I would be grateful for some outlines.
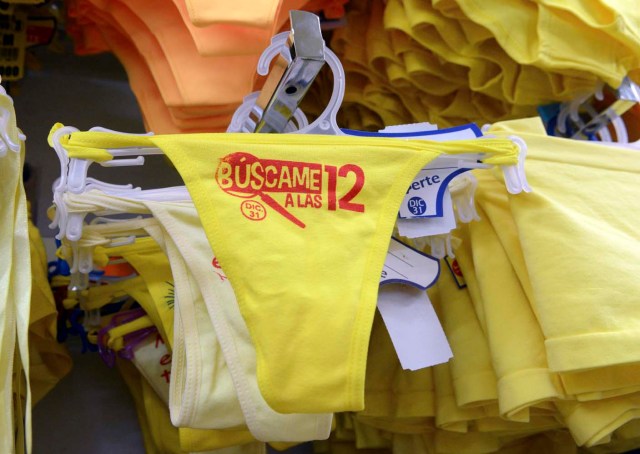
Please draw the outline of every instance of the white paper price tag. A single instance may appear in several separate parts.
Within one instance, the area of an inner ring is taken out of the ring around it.
[[[399,218],[397,221],[398,231],[400,235],[409,238],[415,238],[432,236],[437,235],[447,234],[456,228],[456,219],[451,195],[448,189],[446,189],[442,199],[443,212],[441,217],[416,218],[406,219]]]
[[[439,217],[443,216],[443,198],[449,183],[454,177],[470,170],[453,166],[452,167],[430,168],[421,170],[414,179],[405,196],[401,204],[399,212],[399,217],[405,219],[428,217]]]
[[[379,311],[387,328],[403,369],[416,370],[447,362],[453,355],[445,334],[426,292],[406,285],[392,284],[380,287],[377,305]]]
[[[406,133],[434,131],[438,131],[438,126],[427,122],[422,122],[418,123],[407,124],[387,126],[385,128],[378,131],[380,133]]]
[[[482,136],[482,133],[476,124],[468,124],[455,127],[420,133],[413,131],[409,131],[410,137],[418,139],[422,138],[426,140],[441,141],[464,140],[475,139]]]
[[[395,283],[406,284],[424,290],[433,285],[439,276],[440,270],[440,265],[438,260],[430,256],[408,246],[392,237],[388,250],[380,281],[380,285]]]
[[[436,141],[445,141],[474,139],[482,136],[482,132],[478,126],[472,123],[451,128],[433,130],[428,126],[424,128],[420,128],[419,123],[414,125],[412,124],[391,126],[387,127],[379,132],[373,132],[345,129],[341,130],[347,135],[380,137],[399,138],[408,138],[429,140]]]

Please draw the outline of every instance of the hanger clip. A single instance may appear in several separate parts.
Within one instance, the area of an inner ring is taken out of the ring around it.
[[[532,190],[527,181],[524,166],[527,148],[525,141],[519,137],[515,136],[508,136],[518,147],[518,163],[515,165],[505,165],[501,166],[504,176],[506,186],[509,193],[514,194],[518,194],[522,192],[531,192]]]
[[[478,182],[473,174],[467,172],[454,177],[449,184],[449,188],[456,210],[457,217],[460,222],[467,223],[481,220],[475,206],[475,194]]]

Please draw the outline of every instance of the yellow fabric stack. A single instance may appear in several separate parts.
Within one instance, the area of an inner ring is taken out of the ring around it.
[[[337,426],[329,442],[316,442],[316,452],[357,452],[355,448],[380,449],[395,453],[578,453],[623,453],[640,447],[640,401],[638,397],[640,355],[636,347],[640,317],[637,307],[639,280],[632,278],[640,269],[640,237],[635,227],[640,220],[634,206],[640,184],[637,145],[622,147],[547,137],[538,117],[494,124],[487,133],[500,137],[516,134],[528,144],[526,171],[533,193],[509,195],[502,180],[484,171],[473,171],[478,180],[476,204],[481,220],[460,226],[454,231],[455,259],[449,257],[435,286],[428,290],[455,356],[448,363],[413,372],[402,370],[384,324],[378,316],[374,321],[368,357],[364,411],[336,416]]]
[[[29,352],[32,398],[32,405],[36,404],[71,370],[72,362],[66,347],[57,341],[57,322],[58,314],[54,298],[48,280],[48,265],[46,253],[39,231],[29,219],[28,228],[31,262],[31,299],[29,329]]]
[[[365,410],[356,416],[358,422],[390,432],[382,435],[396,449],[396,434],[412,434],[411,452],[578,452],[624,452],[640,447],[639,353],[636,347],[640,314],[637,308],[638,280],[631,277],[640,270],[640,238],[634,226],[640,219],[633,208],[639,186],[637,149],[547,137],[538,118],[497,123],[487,132],[499,136],[516,134],[528,143],[526,170],[532,194],[508,195],[502,182],[484,171],[474,171],[478,180],[476,203],[481,219],[454,230],[456,262],[462,273],[455,278],[444,261],[442,275],[430,293],[454,354],[452,361],[428,370],[413,372],[401,371],[384,327],[374,325],[367,372]]]
[[[512,2],[469,0],[390,0],[384,3],[358,0],[350,3],[346,27],[336,30],[330,45],[344,63],[347,82],[341,125],[354,129],[378,129],[388,125],[421,121],[429,121],[442,127],[466,123],[470,121],[483,123],[535,115],[536,106],[555,101],[569,101],[580,95],[592,93],[601,81],[616,88],[627,74],[637,81],[640,64],[640,14],[633,0],[589,1],[517,0]]]
[[[24,138],[17,126],[12,99],[0,87],[0,110],[4,120],[0,140],[0,253],[2,257],[0,264],[0,381],[2,389],[0,396],[0,449],[4,452],[23,452],[31,447],[31,404],[28,339],[31,293],[31,266],[29,253],[25,254],[29,247],[27,205],[24,187],[22,180],[22,170],[24,162]]]

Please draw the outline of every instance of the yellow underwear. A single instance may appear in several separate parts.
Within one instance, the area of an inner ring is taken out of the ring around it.
[[[367,352],[380,275],[399,206],[414,176],[430,161],[445,154],[485,153],[483,163],[514,166],[517,162],[517,146],[507,139],[485,139],[440,143],[416,140],[391,141],[383,138],[299,135],[205,134],[153,136],[148,137],[96,132],[78,132],[63,140],[70,157],[109,161],[113,157],[107,149],[127,147],[159,147],[172,161],[186,183],[212,248],[231,283],[256,349],[258,382],[264,399],[275,411],[315,413],[363,409],[364,405],[364,382]]]

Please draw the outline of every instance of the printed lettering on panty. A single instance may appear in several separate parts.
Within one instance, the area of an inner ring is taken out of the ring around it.
[[[225,193],[241,198],[247,199],[240,204],[240,210],[247,219],[261,221],[267,218],[267,206],[303,229],[305,223],[291,212],[290,208],[326,209],[330,211],[342,210],[358,213],[365,213],[365,204],[353,202],[365,185],[365,174],[361,167],[351,163],[339,166],[308,162],[262,159],[248,153],[236,152],[228,155],[221,159],[215,175],[218,185]],[[338,194],[339,183],[346,184],[351,182],[351,187],[343,194]]]
[[[214,257],[212,261],[212,264],[214,268],[214,272],[217,274],[221,281],[224,281],[228,279],[221,267],[218,260]]]
[[[158,334],[155,336],[149,336],[135,347],[132,360],[134,364],[163,400],[168,403],[172,356],[164,342],[161,336]]]

